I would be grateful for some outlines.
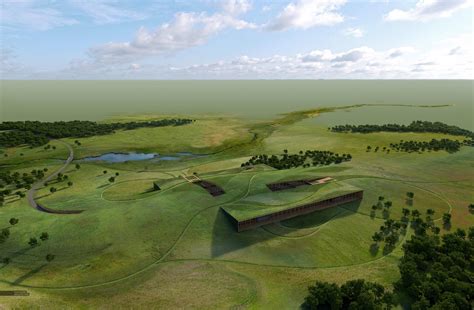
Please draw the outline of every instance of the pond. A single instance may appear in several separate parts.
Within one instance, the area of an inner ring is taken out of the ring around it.
[[[92,156],[83,158],[82,161],[103,161],[111,163],[120,163],[130,161],[152,160],[157,161],[165,161],[178,160],[206,156],[187,152],[182,152],[169,155],[163,155],[163,156],[158,153],[137,153],[133,152],[127,153],[118,153],[112,152],[110,153],[106,153],[99,156]]]

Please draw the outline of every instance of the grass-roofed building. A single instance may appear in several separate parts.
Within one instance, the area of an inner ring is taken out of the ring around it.
[[[254,228],[271,223],[276,222],[321,210],[337,206],[342,204],[363,199],[363,190],[359,188],[340,181],[334,181],[323,184],[311,185],[317,187],[317,191],[307,201],[298,201],[294,203],[280,204],[276,205],[274,204],[242,203],[223,206],[222,209],[228,214],[235,226],[238,232]]]

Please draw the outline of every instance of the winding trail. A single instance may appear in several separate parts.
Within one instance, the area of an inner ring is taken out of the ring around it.
[[[226,263],[246,265],[274,268],[281,268],[301,270],[334,269],[357,266],[369,265],[394,255],[395,250],[399,250],[406,241],[412,234],[409,230],[407,232],[391,252],[374,259],[363,262],[359,262],[351,264],[328,266],[305,266],[283,265],[259,263],[236,260],[205,258],[180,258],[167,259],[183,238],[196,218],[205,211],[243,199],[249,195],[251,186],[258,174],[255,174],[249,179],[246,192],[240,197],[237,200],[219,203],[197,211],[188,221],[171,246],[163,255],[141,269],[122,277],[106,281],[99,283],[70,286],[41,286],[22,284],[15,286],[34,289],[55,290],[55,291],[83,289],[99,287],[114,284],[134,277],[157,266],[165,264],[180,262],[191,262],[196,261],[218,263]],[[70,156],[63,167],[47,178],[42,182],[37,183],[43,183],[52,178],[65,169],[72,160],[72,148],[66,144],[71,152]],[[383,179],[405,183],[412,183],[408,181],[378,177],[373,178]],[[342,208],[349,212],[358,213],[366,216],[370,215]],[[437,196],[449,204],[450,209],[452,205],[445,199],[438,194]],[[438,193],[419,187],[420,189],[428,191],[434,194]],[[3,283],[12,284],[11,282],[4,280],[0,280]],[[429,183],[443,183],[441,182],[426,182]],[[329,221],[320,226],[325,226]],[[181,185],[179,183],[172,187]],[[320,230],[317,229],[313,234]],[[359,176],[363,178],[368,176]]]
[[[85,210],[54,210],[43,206],[36,202],[35,197],[36,192],[39,188],[44,187],[46,183],[50,181],[54,178],[60,173],[64,172],[65,170],[74,159],[74,152],[72,147],[68,144],[60,140],[56,140],[63,144],[68,148],[69,152],[69,156],[61,167],[47,177],[33,184],[31,188],[27,193],[27,200],[31,207],[39,211],[48,213],[57,214],[76,214],[81,213]]]
[[[213,205],[197,211],[188,221],[171,246],[163,255],[141,269],[122,277],[106,281],[100,283],[69,286],[42,286],[23,284],[15,284],[15,286],[36,289],[52,290],[54,291],[83,289],[99,287],[114,284],[134,277],[159,265],[176,262],[197,261],[240,264],[275,268],[302,269],[334,269],[355,266],[367,265],[386,258],[392,255],[395,250],[400,248],[407,238],[410,233],[405,234],[403,239],[395,246],[391,253],[384,254],[378,258],[371,260],[352,264],[329,266],[298,266],[255,263],[243,261],[235,260],[204,258],[193,258],[175,259],[167,260],[168,256],[172,253],[184,236],[196,218],[205,211],[228,204],[235,202],[233,201],[229,201]],[[253,181],[257,175],[253,175],[248,182],[246,192],[238,200],[242,199],[248,196]],[[12,284],[11,282],[4,280],[0,280],[3,283]],[[354,211],[346,210],[352,212]]]

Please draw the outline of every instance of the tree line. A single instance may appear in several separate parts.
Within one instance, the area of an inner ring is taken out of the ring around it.
[[[265,154],[253,156],[246,162],[241,164],[241,167],[245,167],[260,164],[264,164],[280,170],[283,169],[287,169],[299,167],[306,167],[322,165],[329,165],[333,163],[338,164],[346,161],[350,161],[353,157],[349,154],[344,154],[340,155],[329,151],[307,150],[305,152],[301,151],[296,154],[288,154],[288,150],[284,150],[282,155],[267,155]]]
[[[443,139],[438,140],[433,138],[430,142],[422,141],[404,141],[402,140],[398,143],[390,143],[390,147],[398,151],[411,152],[423,152],[427,150],[430,151],[437,151],[444,150],[450,153],[458,152],[463,143],[458,141],[459,140]]]
[[[90,136],[111,134],[117,130],[129,130],[146,127],[180,126],[192,123],[192,119],[164,119],[144,122],[131,122],[99,123],[91,121],[81,121],[77,120],[73,121],[42,122],[38,121],[11,121],[0,123],[0,139],[0,147],[12,147],[26,144],[35,147],[48,143],[50,139],[66,138],[71,137],[90,137]]]
[[[392,124],[377,125],[373,124],[357,125],[339,125],[328,128],[334,132],[345,132],[362,133],[385,132],[412,132],[435,133],[440,133],[460,136],[464,136],[468,138],[474,139],[474,132],[452,125],[448,125],[441,122],[434,122],[417,120],[408,125]]]

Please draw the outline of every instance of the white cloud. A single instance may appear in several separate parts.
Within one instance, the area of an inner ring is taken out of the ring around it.
[[[364,35],[364,31],[359,28],[355,28],[349,27],[350,28],[346,28],[343,32],[343,34],[347,36],[351,36],[357,38],[359,38],[363,36]]]
[[[140,20],[147,18],[146,14],[137,12],[119,7],[116,1],[106,0],[70,0],[70,2],[74,7],[79,9],[85,13],[85,14],[93,19],[95,23],[100,24],[104,24],[127,21]]]
[[[58,9],[50,7],[49,8],[42,6],[42,3],[34,0],[15,1],[5,0],[4,1],[1,6],[0,15],[3,25],[18,27],[22,27],[34,30],[42,30],[40,31],[48,30],[52,28],[76,24],[79,22],[76,19],[67,17]]]
[[[246,56],[242,56],[229,61],[221,61],[213,63],[179,67],[174,65],[172,78],[236,79],[253,79],[257,78],[270,79],[307,79],[334,79],[361,78],[365,79],[418,78],[424,78],[428,79],[439,78],[447,79],[452,78],[474,78],[473,69],[472,50],[466,36],[462,36],[440,42],[433,50],[415,53],[415,48],[404,46],[386,50],[377,50],[365,46],[337,52],[328,49],[322,50],[316,50],[293,56],[287,56],[277,55],[263,58]],[[451,55],[452,48],[456,48],[456,55]]]
[[[237,15],[242,14],[247,12],[251,9],[252,5],[252,3],[248,0],[227,0],[223,1],[220,1],[221,6],[223,11],[231,15]]]
[[[293,28],[306,29],[318,26],[328,26],[343,22],[344,18],[337,10],[345,4],[347,0],[298,0],[287,5],[278,15],[275,19],[266,25],[265,29],[272,31],[279,31]]]
[[[391,58],[394,58],[399,57],[403,55],[405,55],[409,53],[413,53],[415,50],[414,48],[409,46],[404,46],[406,47],[401,47],[388,50],[387,52],[387,56]]]
[[[182,66],[178,64],[158,65],[135,62],[112,63],[99,66],[95,63],[78,61],[61,75],[65,78],[78,78],[163,79],[321,79],[445,79],[470,79],[474,78],[472,40],[471,35],[468,34],[440,41],[430,50],[416,50],[408,45],[384,50],[379,50],[366,46],[337,51],[328,49],[316,50],[294,55],[275,55],[267,57],[254,57],[250,55],[244,55],[228,60],[221,60],[209,63],[199,63],[187,66]]]
[[[323,61],[339,63],[348,62],[356,62],[362,59],[370,57],[374,55],[375,51],[371,48],[365,46],[362,47],[351,49],[345,52],[338,53],[334,53],[329,50],[318,50],[312,51],[305,55],[298,55],[302,62],[323,62]]]
[[[419,0],[415,6],[415,7],[408,10],[404,10],[396,9],[389,12],[384,18],[385,20],[390,21],[417,21],[419,20],[424,21],[439,18],[444,18],[449,17],[455,12],[461,9],[469,7],[473,5],[473,0]]]
[[[150,31],[143,27],[140,28],[132,41],[126,42],[112,42],[89,49],[89,55],[98,62],[105,63],[121,62],[136,58],[167,53],[176,51],[204,44],[210,37],[227,28],[238,29],[254,28],[257,26],[229,15],[218,13],[211,15],[204,13],[177,13],[172,22],[163,24],[153,31]]]

